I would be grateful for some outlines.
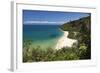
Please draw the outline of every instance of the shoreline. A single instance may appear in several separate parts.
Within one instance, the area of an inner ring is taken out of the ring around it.
[[[59,50],[60,49],[66,47],[72,47],[73,43],[77,42],[77,40],[68,38],[68,36],[69,32],[67,31],[62,31],[64,32],[63,36],[59,39],[56,45],[55,49]]]

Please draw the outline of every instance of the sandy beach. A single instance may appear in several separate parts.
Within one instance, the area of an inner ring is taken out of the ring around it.
[[[59,39],[55,48],[56,50],[57,48],[57,50],[62,48],[65,47],[72,47],[73,43],[77,42],[77,40],[68,38],[68,36],[69,32],[67,31],[63,31],[64,33],[64,35]]]

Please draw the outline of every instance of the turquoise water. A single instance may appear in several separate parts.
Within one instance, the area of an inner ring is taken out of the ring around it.
[[[59,39],[63,34],[63,32],[58,28],[61,26],[57,25],[23,25],[23,39],[26,40],[31,40],[32,42],[32,47],[36,48],[39,47],[43,49],[52,48],[54,48],[56,46],[57,42]]]

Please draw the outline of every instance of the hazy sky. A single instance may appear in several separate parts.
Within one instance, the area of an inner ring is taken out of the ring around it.
[[[43,24],[48,25],[46,24],[53,25],[60,25],[64,23],[69,22],[71,20],[72,21],[80,18],[83,17],[89,16],[89,14],[87,13],[71,12],[64,12],[50,11],[43,11],[29,10],[23,10],[23,23],[29,25],[29,24],[34,25],[38,24],[36,25],[40,24],[38,25],[45,25]]]

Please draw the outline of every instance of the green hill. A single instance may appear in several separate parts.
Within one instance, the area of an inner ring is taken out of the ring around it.
[[[92,58],[91,57],[91,16],[87,16],[89,17],[84,17],[77,20],[71,21],[62,25],[60,28],[65,31],[69,31],[69,33],[68,37],[72,39],[77,39],[78,41],[78,49],[84,46],[85,48],[86,46],[86,52],[83,54],[82,55],[81,59],[87,58],[88,59]]]
[[[66,31],[79,31],[81,28],[86,27],[86,29],[90,30],[90,26],[91,22],[90,18],[91,18],[89,15],[88,17],[84,17],[77,20],[71,21],[62,25],[61,28],[62,29]]]

